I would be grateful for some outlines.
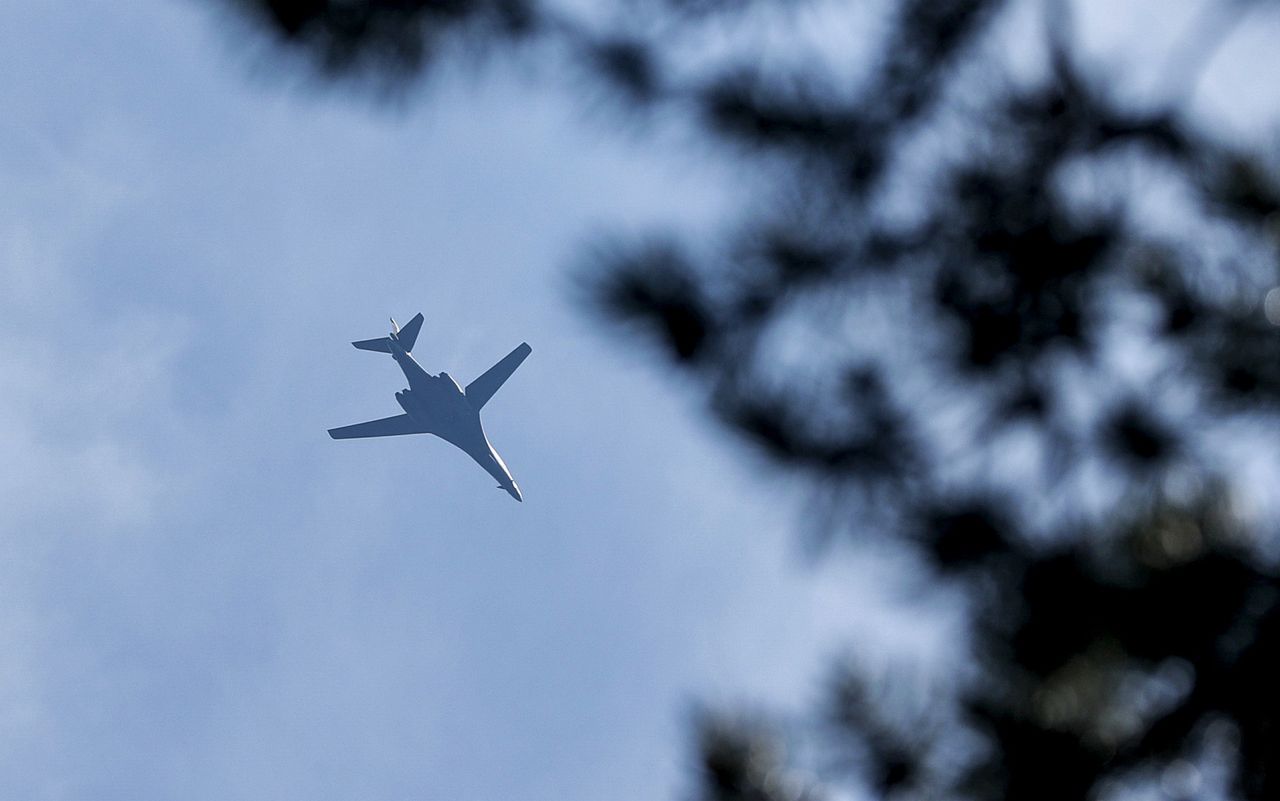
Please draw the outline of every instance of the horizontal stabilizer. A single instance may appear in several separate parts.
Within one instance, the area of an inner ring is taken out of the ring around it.
[[[478,409],[482,408],[532,351],[528,343],[523,343],[466,387],[465,393],[468,400],[474,408]]]
[[[327,432],[334,439],[364,438],[426,433],[424,429],[411,419],[407,413],[395,416],[332,429]]]
[[[382,338],[358,341],[352,342],[353,346],[359,349],[387,353],[391,352],[389,342],[389,338]]]
[[[397,337],[399,342],[406,352],[412,351],[418,335],[424,320],[422,313],[418,313],[398,331]]]

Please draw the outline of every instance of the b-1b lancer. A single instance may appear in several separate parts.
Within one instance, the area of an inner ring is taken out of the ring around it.
[[[401,329],[392,318],[392,330],[388,337],[352,342],[357,349],[387,353],[399,364],[410,386],[394,395],[405,413],[395,416],[328,430],[333,439],[378,437],[424,433],[433,434],[456,446],[468,454],[498,482],[498,486],[518,501],[522,501],[521,493],[505,463],[486,438],[480,418],[480,410],[531,352],[530,345],[523,343],[463,389],[451,376],[443,372],[436,376],[429,375],[412,357],[411,352],[424,319],[420,312]]]

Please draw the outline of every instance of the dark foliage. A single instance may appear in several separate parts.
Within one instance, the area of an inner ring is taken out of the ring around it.
[[[716,801],[818,797],[845,781],[879,796],[1068,799],[1122,793],[1127,783],[1156,781],[1172,797],[1194,797],[1199,785],[1187,776],[1225,776],[1227,794],[1250,799],[1280,798],[1280,581],[1273,557],[1275,520],[1241,502],[1273,491],[1250,465],[1276,451],[1280,340],[1260,301],[1279,280],[1280,173],[1269,155],[1238,144],[1187,112],[1184,97],[1121,100],[1122,75],[1092,75],[1063,2],[1048,2],[1039,65],[1015,68],[1006,59],[1014,4],[998,0],[886,0],[887,23],[877,40],[848,43],[861,72],[817,58],[785,67],[759,61],[749,43],[716,62],[690,58],[682,43],[703,24],[748,31],[753,15],[779,14],[776,4],[695,0],[617,4],[625,19],[652,22],[605,33],[530,1],[242,2],[287,42],[307,48],[326,70],[415,70],[426,63],[441,35],[476,24],[497,35],[538,32],[578,61],[626,105],[683,114],[738,161],[751,205],[719,252],[652,240],[598,254],[588,281],[598,310],[639,330],[705,389],[713,415],[783,471],[800,472],[821,489],[824,526],[852,543],[869,534],[898,539],[921,556],[920,571],[971,599],[970,637],[954,646],[974,669],[920,709],[853,668],[838,670],[828,706],[798,739],[832,759],[788,758],[767,726],[708,715],[698,726],[699,797]],[[1217,46],[1221,24],[1203,26],[1161,72],[1179,76]],[[1206,6],[1228,23],[1252,9],[1249,2],[1207,0]]]
[[[305,54],[329,76],[368,75],[379,79],[402,80],[413,76],[433,60],[439,47],[464,32],[491,38],[509,38],[530,33],[538,18],[532,0],[313,0],[227,0],[245,12],[282,43]]]

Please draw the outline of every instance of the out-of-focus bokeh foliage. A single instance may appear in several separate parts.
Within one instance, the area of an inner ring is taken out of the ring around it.
[[[846,664],[834,671],[827,707],[797,733],[727,714],[699,718],[697,797],[713,801],[836,797],[850,787],[881,798],[1117,798],[1144,788],[1173,797],[1280,798],[1280,586],[1277,570],[1280,380],[1280,169],[1272,150],[1231,138],[1189,107],[1200,71],[1238,24],[1267,5],[1247,0],[1204,0],[1192,29],[1149,71],[1167,79],[1144,97],[1088,59],[1066,0],[885,0],[875,3],[660,0],[559,5],[531,0],[225,0],[334,77],[371,71],[402,81],[430,67],[442,41],[475,36],[495,50],[517,38],[540,39],[630,109],[687,120],[736,162],[746,199],[739,218],[715,241],[682,242],[663,233],[597,250],[586,279],[596,310],[646,338],[704,389],[712,415],[782,470],[811,479],[821,526],[833,544],[873,537],[898,541],[918,556],[920,573],[968,598],[971,636],[955,643],[968,672],[944,686],[908,691]],[[853,21],[802,28],[799,21],[846,13]]]
[[[411,80],[435,62],[440,51],[464,35],[486,41],[508,41],[531,33],[537,18],[532,0],[355,0],[227,0],[284,46],[305,55],[323,74],[332,79],[355,77],[393,83]]]

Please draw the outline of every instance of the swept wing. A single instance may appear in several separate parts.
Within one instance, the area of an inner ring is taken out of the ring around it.
[[[334,439],[362,438],[392,436],[427,432],[409,417],[408,413],[395,416],[332,429],[327,432]]]
[[[527,343],[523,343],[467,386],[465,390],[465,395],[475,409],[481,409],[493,395],[511,375],[531,352],[531,348]]]

